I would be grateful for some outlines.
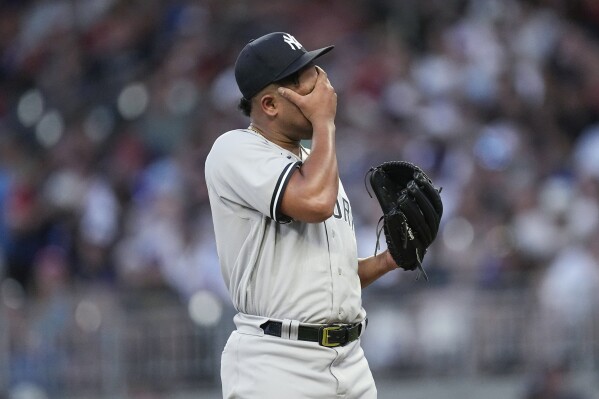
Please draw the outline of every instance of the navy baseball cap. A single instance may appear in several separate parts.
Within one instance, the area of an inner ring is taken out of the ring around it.
[[[269,84],[282,79],[298,71],[317,58],[332,50],[335,46],[330,46],[308,52],[291,34],[283,32],[273,32],[252,40],[242,49],[235,63],[235,77],[239,88],[245,99],[250,99]]]

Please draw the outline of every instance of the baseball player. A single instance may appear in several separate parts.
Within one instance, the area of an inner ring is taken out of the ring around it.
[[[360,336],[365,332],[367,320],[361,301],[361,289],[398,266],[386,251],[370,258],[358,259],[351,205],[340,181],[335,150],[335,119],[337,104],[336,94],[324,70],[314,64],[315,59],[329,52],[334,46],[308,51],[291,35],[283,32],[274,32],[251,41],[240,52],[235,65],[235,77],[242,96],[239,107],[250,119],[249,127],[225,132],[215,142],[206,160],[205,170],[218,251],[223,276],[238,314],[234,318],[236,329],[229,338],[222,355],[221,377],[224,398],[376,398],[377,392],[373,378],[360,344]],[[300,143],[304,138],[312,141],[311,150],[304,148]]]

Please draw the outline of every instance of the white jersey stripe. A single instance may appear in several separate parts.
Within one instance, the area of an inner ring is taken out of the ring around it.
[[[270,207],[270,215],[273,220],[279,222],[277,212],[280,207],[280,204],[282,200],[282,194],[288,183],[293,171],[295,167],[299,167],[301,164],[301,162],[294,162],[296,163],[291,163],[286,166],[280,176],[274,189]]]

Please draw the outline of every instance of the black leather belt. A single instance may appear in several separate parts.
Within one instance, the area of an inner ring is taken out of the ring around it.
[[[317,326],[299,325],[298,330],[298,340],[314,342],[318,342],[320,346],[331,347],[343,346],[358,339],[362,332],[362,323],[354,324],[336,324]],[[260,326],[264,331],[265,334],[278,337],[281,337],[282,327],[282,322],[270,320]]]

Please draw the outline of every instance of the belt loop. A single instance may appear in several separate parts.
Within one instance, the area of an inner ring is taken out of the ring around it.
[[[291,321],[289,333],[289,338],[292,340],[298,340],[299,331],[299,327],[300,323],[298,320],[295,320]]]
[[[292,320],[288,319],[284,319],[283,321],[282,319],[281,333],[281,337],[286,339],[290,339],[290,327],[292,323]]]

